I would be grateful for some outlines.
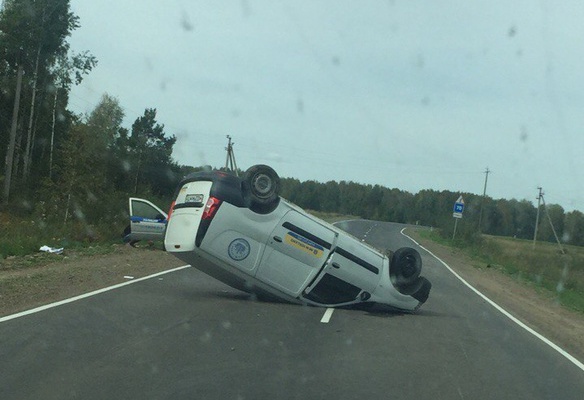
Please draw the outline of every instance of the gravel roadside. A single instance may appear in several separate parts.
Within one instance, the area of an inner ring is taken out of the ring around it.
[[[87,255],[65,250],[64,254],[40,254],[24,257],[18,257],[0,261],[0,317],[12,314],[124,282],[130,279],[144,277],[152,274],[184,265],[181,261],[158,248],[146,245],[135,247],[124,245],[113,245],[106,254]]]

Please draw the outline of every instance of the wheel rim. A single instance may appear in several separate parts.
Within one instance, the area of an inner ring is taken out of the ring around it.
[[[271,193],[273,185],[272,180],[268,175],[262,174],[258,174],[253,177],[252,182],[252,186],[256,195],[259,197],[264,198],[269,197]]]

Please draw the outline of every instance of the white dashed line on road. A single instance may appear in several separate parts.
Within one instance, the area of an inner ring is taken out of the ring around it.
[[[334,311],[334,308],[327,308],[320,322],[323,323],[328,323],[330,320]]]

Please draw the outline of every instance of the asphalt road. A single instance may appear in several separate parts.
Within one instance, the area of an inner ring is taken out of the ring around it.
[[[534,336],[515,324],[460,282],[438,261],[422,251],[425,275],[434,284],[429,300],[417,314],[407,314],[335,309],[328,323],[321,322],[326,309],[278,303],[261,302],[226,286],[190,267],[40,312],[0,323],[0,399],[325,399],[584,399],[584,372]],[[402,225],[355,220],[342,226],[377,247],[393,249],[414,244],[399,233]]]

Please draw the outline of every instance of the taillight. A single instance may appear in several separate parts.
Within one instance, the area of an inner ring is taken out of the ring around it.
[[[167,219],[167,221],[169,221],[173,212],[176,201],[173,201],[171,204],[168,214]]]
[[[221,200],[218,199],[214,197],[209,197],[209,198],[206,203],[203,211],[202,218],[204,220],[211,220],[215,215],[218,210],[221,203]]]

